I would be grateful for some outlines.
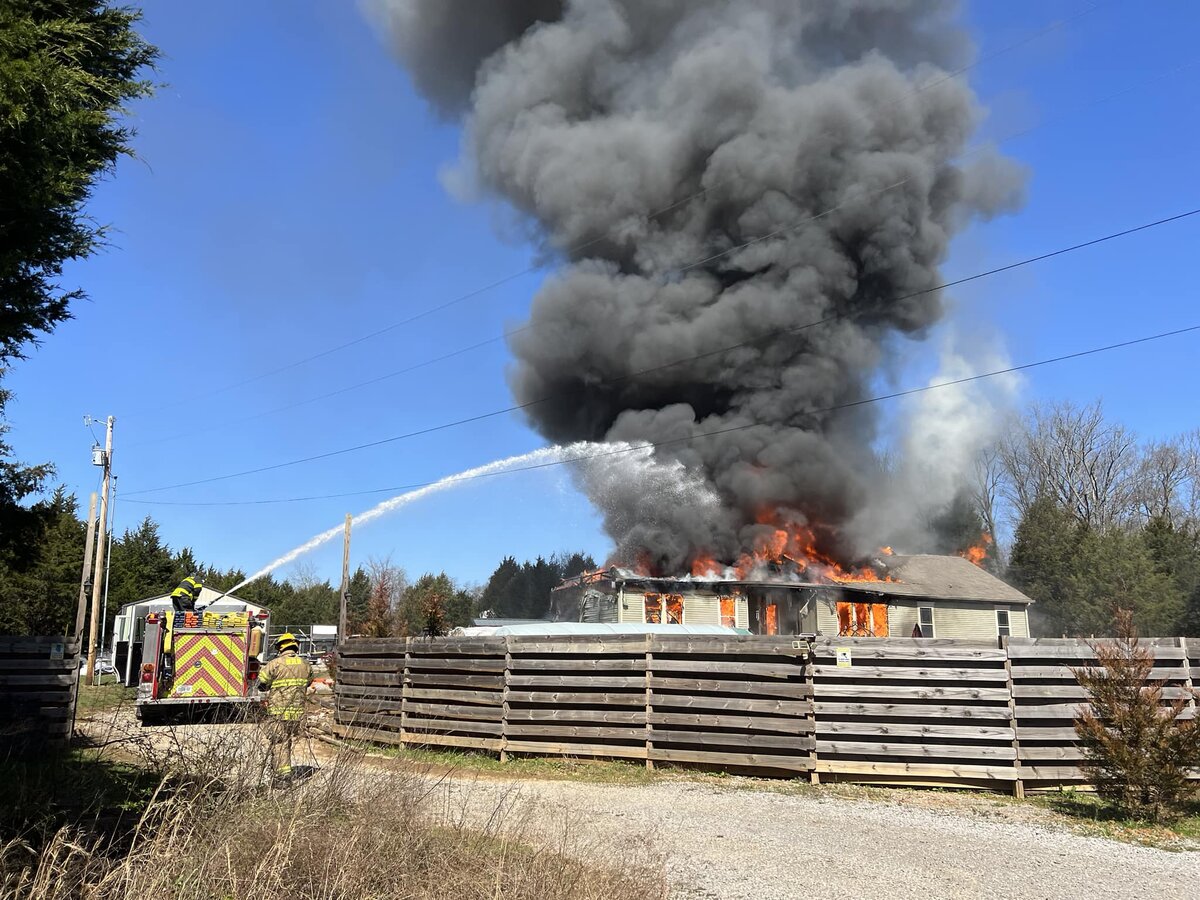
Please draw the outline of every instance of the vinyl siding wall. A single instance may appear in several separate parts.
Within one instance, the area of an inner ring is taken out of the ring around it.
[[[704,593],[683,593],[683,624],[694,625],[721,625],[719,596],[706,592]],[[619,618],[610,621],[641,624],[644,622],[644,591],[624,589],[616,608]],[[748,609],[745,597],[738,596],[735,605],[735,627],[748,629]],[[584,621],[597,621],[589,618]]]
[[[933,607],[934,637],[986,640],[993,640],[998,637],[996,616],[996,609],[1008,609],[1012,637],[1029,637],[1027,609],[1021,604],[981,603],[961,601],[905,599],[892,602],[888,610],[888,627],[890,637],[910,637],[919,617],[918,607],[927,606]],[[838,635],[838,625],[835,601],[817,600],[817,631],[825,635]]]

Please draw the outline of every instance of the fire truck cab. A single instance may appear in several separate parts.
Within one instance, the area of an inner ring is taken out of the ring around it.
[[[186,711],[205,706],[219,706],[229,709],[245,707],[258,701],[257,678],[265,654],[270,618],[268,610],[242,603],[223,603],[217,607],[194,612],[176,612],[169,606],[146,613],[140,666],[137,672],[136,715],[143,725],[156,724]]]

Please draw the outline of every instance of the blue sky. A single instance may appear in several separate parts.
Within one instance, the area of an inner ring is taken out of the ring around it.
[[[83,415],[117,416],[115,466],[121,492],[158,487],[320,453],[508,406],[502,342],[326,400],[263,416],[269,410],[397,370],[493,337],[521,320],[542,273],[524,275],[429,317],[268,378],[255,377],[529,268],[532,251],[506,234],[493,209],[459,204],[442,189],[437,171],[457,156],[457,130],[434,119],[354,3],[221,1],[202,4],[152,4],[142,30],[163,52],[159,94],[133,109],[138,154],[97,190],[89,212],[114,228],[108,250],[67,270],[66,283],[83,285],[92,298],[10,374],[12,439],[22,460],[55,462],[61,481],[85,499],[98,483]],[[1132,5],[1112,2],[971,70],[968,77],[990,113],[981,134],[997,138],[1035,128],[1001,146],[1031,171],[1027,204],[1019,214],[974,226],[958,239],[944,273],[952,279],[1199,206],[1200,7],[1183,0]],[[1002,350],[1019,363],[1200,322],[1194,262],[1200,239],[1199,217],[957,289],[953,329]],[[354,560],[386,555],[413,574],[443,570],[465,581],[483,581],[501,558],[584,548],[602,558],[609,546],[595,515],[562,468],[493,478],[425,499],[354,534]],[[505,416],[332,459],[136,499],[171,501],[234,501],[359,491],[431,480],[543,444],[517,417]],[[1026,377],[1020,399],[1103,399],[1110,415],[1149,437],[1198,427],[1194,386],[1200,383],[1200,334],[1033,371]],[[249,506],[158,506],[117,497],[116,526],[121,531],[152,514],[172,547],[190,546],[206,561],[251,571],[388,494],[290,504]],[[968,4],[965,19],[984,57],[1086,7],[1079,1]],[[928,375],[928,347],[910,348],[895,383],[909,387]],[[307,558],[321,575],[336,579],[341,547],[330,546]]]

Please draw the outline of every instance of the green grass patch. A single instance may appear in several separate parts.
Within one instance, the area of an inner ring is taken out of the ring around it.
[[[583,758],[509,756],[507,762],[501,762],[496,755],[485,752],[404,748],[392,747],[360,742],[349,742],[354,746],[373,755],[402,760],[423,766],[516,779],[569,780],[617,784],[648,784],[662,779],[667,774],[660,770],[650,771],[640,762]]]
[[[132,705],[136,697],[136,688],[124,686],[112,676],[107,676],[112,682],[88,686],[80,682],[77,695],[77,714],[91,713],[115,708],[124,705]]]
[[[1058,792],[1034,797],[1029,801],[1049,809],[1063,817],[1067,824],[1084,833],[1168,849],[1187,849],[1200,850],[1200,800],[1194,800],[1184,806],[1179,817],[1173,821],[1157,825],[1129,818],[1114,806],[1092,793],[1068,789]]]
[[[83,824],[92,832],[114,836],[137,821],[159,783],[158,777],[138,767],[100,758],[93,750],[71,750],[47,755],[23,756],[13,755],[0,760],[0,842],[17,838],[31,839],[35,842],[63,826]]]

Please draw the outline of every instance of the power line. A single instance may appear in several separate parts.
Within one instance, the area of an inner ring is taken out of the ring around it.
[[[284,468],[364,450],[526,409],[557,397],[556,393],[534,400],[377,440],[288,461],[226,474],[126,493],[128,497],[211,483]],[[1199,207],[1191,210],[1028,258],[893,298],[892,303],[901,302],[1056,257],[1200,214]],[[598,384],[617,383],[687,362],[727,352],[772,338],[795,333],[840,319],[858,317],[862,312],[845,312],[788,329],[774,329],[755,338],[715,350],[682,358],[640,371],[604,380]]]
[[[1160,333],[1069,353],[1046,359],[855,401],[807,410],[797,416],[813,416],[873,404],[1032,369],[1200,331],[1200,323]],[[461,481],[473,480],[542,469],[627,453],[691,442],[704,438],[735,432],[768,424],[758,421],[661,441],[651,442],[499,471],[461,477]],[[242,501],[175,501],[131,500],[127,498],[125,502],[169,506],[234,506],[291,503],[408,491],[430,486],[439,482],[428,481],[369,490],[301,497]]]
[[[150,446],[208,433],[227,430],[232,425],[242,424],[368,387],[462,355],[532,329],[533,325],[527,325],[397,370],[347,385],[341,388],[254,413],[223,424],[200,428],[134,443],[132,447]],[[905,179],[851,198],[834,207],[673,270],[675,274],[682,273],[822,218],[849,205],[878,195],[907,183],[911,179]],[[1035,125],[1015,131],[993,141],[993,145],[1002,145],[1083,110],[1105,103],[1145,85],[1162,80],[1200,62],[1200,58],[1193,58],[1156,75],[1147,81],[1131,85],[1088,102],[1079,107],[1042,121]],[[956,158],[959,162],[992,144],[979,144],[965,151]],[[717,183],[675,205],[685,202],[721,185]]]
[[[383,327],[292,362],[186,399],[174,401],[146,410],[125,415],[138,416],[173,408],[184,403],[191,403],[239,388],[324,358],[416,322],[474,298],[540,270],[542,266],[535,264]],[[959,77],[983,64],[1066,26],[1098,9],[1103,3],[1096,2],[1075,15],[1063,20],[1057,20],[1020,39],[982,56],[973,62],[925,83],[911,88],[908,93],[917,94]],[[652,221],[734,180],[729,178],[704,187],[646,215],[647,221]],[[559,251],[569,258],[609,238],[612,232],[606,231],[595,237]],[[737,248],[732,248],[719,255],[725,255]]]

